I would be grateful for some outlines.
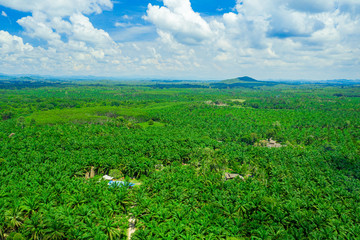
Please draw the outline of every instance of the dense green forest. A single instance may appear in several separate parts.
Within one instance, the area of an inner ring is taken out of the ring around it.
[[[360,86],[293,85],[279,84],[258,85],[252,82],[245,86],[228,87],[197,83],[129,84],[113,82],[43,82],[38,83],[20,82],[0,85],[0,239],[128,239],[129,218],[134,219],[136,230],[130,239],[358,239],[360,235]],[[101,178],[106,174],[124,181],[125,185],[111,186]],[[241,176],[225,181],[225,173],[237,173]],[[268,147],[269,139],[278,143],[280,147]],[[130,188],[127,183],[137,183]],[[87,177],[91,171],[95,177]]]

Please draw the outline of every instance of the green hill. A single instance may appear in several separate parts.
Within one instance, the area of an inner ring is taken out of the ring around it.
[[[253,78],[246,76],[242,77],[240,77],[232,79],[229,79],[221,81],[221,83],[229,84],[240,83],[255,83],[260,82],[260,83],[263,81],[259,81]]]
[[[263,81],[259,81],[253,78],[246,76],[242,77],[240,77],[232,79],[223,80],[215,83],[210,84],[211,87],[216,88],[233,88],[240,87],[251,88],[261,86],[272,86],[277,84],[279,84],[275,82]]]

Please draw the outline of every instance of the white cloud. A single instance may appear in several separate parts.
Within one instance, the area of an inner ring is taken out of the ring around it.
[[[7,15],[5,11],[2,11],[1,14],[3,17],[7,17]]]
[[[109,8],[113,6],[110,0],[93,0],[89,1],[81,0],[74,1],[63,0],[54,2],[50,1],[34,1],[30,4],[26,0],[20,1],[21,0],[10,1],[0,0],[6,4],[12,6],[17,2],[16,8],[17,10],[32,11],[32,16],[23,17],[17,21],[25,30],[25,34],[35,39],[45,40],[50,46],[62,51],[69,48],[76,52],[71,45],[75,42],[83,42],[86,47],[92,47],[96,49],[103,48],[110,52],[111,52],[114,47],[118,52],[118,48],[107,32],[101,29],[96,29],[89,20],[83,13],[89,13],[93,12],[98,13],[102,12],[102,7]],[[79,46],[78,51],[84,51],[85,47],[79,47],[83,45],[82,43],[75,46]]]
[[[307,5],[307,1],[299,3],[299,1],[290,1],[280,0],[266,1],[266,2],[258,0],[245,0],[237,2],[236,8],[238,12],[237,16],[240,18],[241,24],[246,24],[249,31],[247,32],[254,32],[254,27],[258,27],[258,30],[255,29],[255,35],[259,36],[264,34],[264,32],[269,36],[283,38],[289,37],[308,36],[324,27],[321,21],[318,20],[314,15],[307,12],[303,12],[301,8],[310,9]],[[293,8],[297,6],[297,9]],[[259,26],[263,26],[260,29]]]
[[[132,24],[120,22],[117,22],[113,25],[116,27],[126,27]]]
[[[122,18],[125,20],[131,20],[132,18],[132,17],[127,15],[123,15]]]
[[[199,13],[194,12],[192,8],[189,0],[164,0],[164,7],[154,6],[150,4],[148,6],[147,14],[144,19],[151,22],[156,25],[159,30],[172,34],[178,41],[188,44],[197,44],[203,41],[212,37],[212,32],[208,23],[201,17]]]
[[[72,24],[72,30],[71,35],[70,37],[75,40],[87,42],[104,46],[109,45],[107,44],[112,44],[113,42],[108,33],[101,29],[97,29],[93,27],[92,23],[90,22],[88,18],[81,14],[74,14],[70,17],[70,21]]]
[[[298,37],[309,36],[316,31],[321,30],[324,26],[323,22],[313,16],[309,16],[308,14],[301,12],[290,11],[286,9],[279,9],[276,13],[272,14],[272,18],[269,22],[270,28],[268,34],[273,37],[278,37],[282,38],[287,37]]]
[[[81,0],[71,1],[67,0],[51,1],[36,1],[16,0],[12,1],[0,0],[0,4],[22,11],[30,11],[32,16],[23,17],[17,21],[25,30],[24,34],[28,35],[29,37],[47,42],[47,45],[42,44],[42,47],[33,47],[28,44],[23,44],[22,38],[13,36],[6,32],[1,34],[3,39],[6,36],[7,41],[0,41],[1,53],[7,53],[8,64],[11,59],[12,65],[5,70],[16,69],[16,65],[23,64],[17,70],[26,71],[32,67],[34,72],[34,65],[38,74],[46,74],[46,72],[54,74],[68,73],[69,74],[75,72],[87,74],[103,71],[107,62],[111,62],[114,58],[121,59],[121,51],[120,46],[113,41],[107,32],[102,29],[95,28],[90,21],[84,14],[93,13],[99,13],[104,9],[108,9],[112,7],[111,0]],[[0,65],[2,69],[5,65]]]
[[[33,38],[47,41],[49,47],[56,49],[56,54],[62,57],[66,58],[70,57],[72,61],[82,61],[86,58],[90,63],[92,59],[101,59],[105,58],[105,55],[111,56],[122,53],[119,47],[111,38],[108,33],[101,29],[95,29],[87,17],[79,13],[71,15],[68,22],[60,17],[50,18],[43,14],[36,13],[32,16],[28,16],[17,21],[26,30],[26,34]],[[61,35],[66,36],[66,41],[61,40]],[[80,69],[81,64],[74,69]]]
[[[46,13],[52,16],[68,16],[78,12],[87,14],[94,13],[101,13],[103,9],[111,9],[113,6],[111,0],[58,0],[54,1],[44,0],[30,0],[32,1],[24,0],[0,0],[0,4],[7,7],[21,11],[28,12],[41,12]]]
[[[24,44],[22,38],[15,36],[10,35],[8,32],[0,30],[0,50],[1,54],[6,54],[22,52],[28,52],[33,50],[33,47],[30,45],[26,43],[27,44]]]
[[[29,36],[33,38],[37,38],[45,40],[49,42],[56,42],[60,41],[60,36],[58,33],[54,32],[49,23],[46,15],[41,13],[36,13],[32,16],[30,16],[22,18],[17,21],[26,31],[26,32]]]

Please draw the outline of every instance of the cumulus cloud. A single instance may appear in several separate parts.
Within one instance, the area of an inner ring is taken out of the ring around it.
[[[31,59],[33,55],[34,48],[28,43],[24,43],[22,38],[12,35],[5,31],[0,30],[0,68],[3,72],[6,71],[10,71],[10,73],[17,73],[22,66],[25,71],[28,62],[33,60]],[[26,56],[28,58],[23,58]],[[32,65],[31,63],[28,65]],[[27,63],[24,62],[27,61]],[[31,67],[34,68],[34,66]]]
[[[26,31],[26,32],[29,36],[33,38],[37,38],[45,40],[49,42],[55,42],[60,40],[60,36],[58,33],[54,32],[49,23],[45,14],[40,13],[36,13],[32,16],[30,16],[22,18],[17,21]]]
[[[58,55],[63,54],[68,56],[72,61],[76,60],[81,61],[84,59],[91,60],[92,58],[97,59],[102,59],[107,55],[111,56],[122,52],[119,47],[104,30],[95,28],[90,21],[84,14],[89,13],[99,13],[104,9],[108,9],[112,7],[112,2],[109,0],[78,0],[74,1],[64,0],[60,0],[55,2],[51,1],[36,0],[31,2],[24,0],[0,0],[0,4],[22,11],[30,11],[32,15],[17,20],[17,23],[22,26],[25,31],[24,33],[31,38],[47,42],[48,46],[48,50],[42,49],[42,52],[54,49]],[[82,63],[75,69],[81,69]]]
[[[55,1],[43,0],[34,0],[30,1],[24,0],[0,0],[0,4],[9,8],[15,9],[20,11],[29,12],[40,12],[47,13],[52,16],[68,16],[73,14],[79,12],[87,14],[94,13],[101,13],[103,9],[111,9],[113,6],[111,0],[59,0]]]
[[[315,32],[322,29],[324,27],[324,23],[315,17],[309,16],[305,13],[301,12],[290,11],[285,9],[280,9],[277,13],[272,15],[271,19],[269,22],[270,27],[267,33],[269,37],[277,37],[281,38],[292,37],[304,37],[309,36]]]
[[[113,42],[108,33],[101,29],[97,29],[93,27],[92,23],[88,20],[90,19],[81,14],[73,14],[70,18],[70,22],[72,23],[71,36],[72,39],[80,41],[89,42],[100,45],[105,46],[108,44],[112,44]]]
[[[317,31],[322,29],[325,25],[313,14],[302,10],[306,10],[312,12],[320,11],[320,9],[311,9],[308,5],[308,1],[295,1],[275,0],[266,2],[258,0],[245,0],[241,1],[238,1],[236,7],[238,13],[237,15],[241,22],[246,24],[249,30],[253,28],[251,25],[259,26],[260,24],[264,27],[255,31],[257,36],[260,33],[265,32],[268,37],[286,38],[289,37],[301,37],[308,36]],[[317,1],[320,6],[326,6],[326,4],[322,5],[320,0],[315,1],[313,8],[316,4]],[[321,11],[324,11],[328,8],[324,7]],[[329,9],[333,9],[330,6]]]
[[[7,32],[2,30],[0,30],[0,50],[1,54],[8,54],[12,53],[25,52],[32,51],[33,49],[33,47],[29,44],[28,43],[24,44],[23,39],[19,37],[11,35]]]
[[[33,16],[29,16],[19,19],[17,22],[25,29],[25,33],[32,38],[44,40],[53,46],[62,44],[62,36],[70,40],[87,42],[93,44],[98,44],[102,46],[105,44],[113,44],[113,42],[108,34],[104,30],[94,28],[92,24],[84,14],[97,13],[101,13],[104,9],[107,10],[111,9],[113,5],[111,0],[60,0],[56,1],[42,0],[35,0],[31,1],[23,0],[0,0],[0,4],[21,11],[31,12]]]
[[[189,0],[164,0],[164,7],[148,5],[147,15],[143,18],[156,25],[158,32],[165,32],[172,35],[177,42],[185,44],[204,43],[204,41],[215,43],[222,49],[227,45],[241,42],[242,46],[248,46],[254,48],[267,48],[271,38],[310,38],[315,34],[322,31],[328,23],[324,16],[329,17],[333,19],[349,12],[355,13],[360,3],[355,3],[354,0],[342,0],[339,7],[339,0],[306,0],[302,1],[292,0],[274,0],[270,1],[252,0],[237,0],[234,12],[225,13],[221,19],[217,18],[202,18],[200,14],[193,11]],[[340,7],[344,11],[339,11]],[[356,16],[358,18],[360,10]]]
[[[47,0],[35,0],[30,2],[25,0],[0,0],[0,4],[21,11],[32,12],[31,16],[23,17],[16,22],[24,28],[24,34],[34,39],[44,41],[47,45],[42,44],[41,47],[33,47],[29,44],[23,44],[23,39],[17,36],[13,36],[6,32],[1,34],[3,39],[6,36],[7,41],[0,42],[0,46],[3,53],[9,49],[15,49],[11,52],[8,52],[8,57],[12,59],[12,63],[22,63],[24,66],[21,70],[26,70],[25,66],[37,65],[40,71],[45,71],[53,72],[60,68],[65,72],[77,71],[78,72],[85,71],[105,69],[103,65],[111,61],[115,58],[121,55],[121,51],[120,46],[113,41],[107,32],[102,29],[96,29],[85,14],[96,13],[100,13],[104,10],[112,8],[112,4],[111,0],[60,0],[55,2]],[[13,43],[8,41],[13,38]]]
[[[192,8],[189,0],[164,0],[164,7],[154,6],[150,3],[148,6],[147,14],[144,19],[151,22],[157,26],[160,31],[166,32],[171,34],[180,42],[188,44],[197,44],[204,40],[212,37],[212,32],[208,23],[201,17],[199,13],[194,12]]]

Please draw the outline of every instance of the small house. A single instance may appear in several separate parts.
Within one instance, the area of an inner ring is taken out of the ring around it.
[[[113,177],[106,175],[105,174],[102,178],[105,180],[109,180],[110,181],[114,179]]]
[[[244,180],[244,177],[239,174],[235,173],[225,173],[225,180],[228,180],[233,179],[237,177],[238,177],[243,180]]]

